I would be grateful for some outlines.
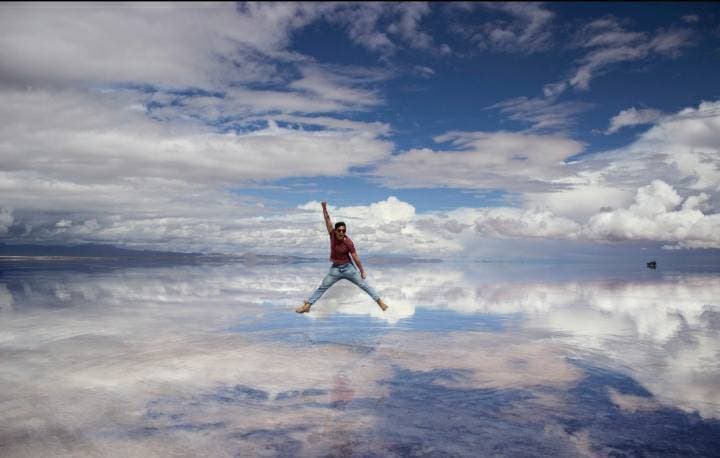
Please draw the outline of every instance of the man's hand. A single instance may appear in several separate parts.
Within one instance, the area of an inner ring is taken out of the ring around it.
[[[363,269],[361,272],[361,277],[362,279],[366,279],[367,275],[365,271]]]
[[[321,204],[322,207],[325,208],[327,207],[327,203],[326,201],[322,201]]]

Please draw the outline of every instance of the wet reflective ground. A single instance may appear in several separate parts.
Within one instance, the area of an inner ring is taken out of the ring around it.
[[[535,456],[720,456],[720,276],[717,272],[648,270],[641,266],[614,266],[466,263],[413,264],[376,267],[366,261],[370,281],[392,308],[384,314],[369,297],[348,282],[337,283],[305,316],[292,312],[317,286],[328,268],[325,264],[165,266],[145,267],[95,264],[90,268],[74,263],[0,264],[0,456]]]

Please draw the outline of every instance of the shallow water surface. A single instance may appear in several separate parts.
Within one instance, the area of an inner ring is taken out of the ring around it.
[[[0,264],[0,456],[655,456],[718,456],[720,441],[720,276],[715,272],[676,272],[621,266],[442,263],[368,267],[371,282],[391,306],[384,314],[366,294],[347,282],[339,282],[304,316],[292,312],[317,286],[328,268],[325,264],[150,266],[94,265],[88,269],[77,263],[20,265]]]

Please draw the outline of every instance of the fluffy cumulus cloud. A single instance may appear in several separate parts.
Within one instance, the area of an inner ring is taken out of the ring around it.
[[[666,248],[720,248],[720,213],[709,212],[710,196],[705,193],[695,194],[682,198],[674,188],[660,180],[653,180],[649,185],[639,188],[632,203],[622,208],[601,207],[597,212],[583,218],[570,218],[537,206],[526,208],[473,209],[477,215],[474,224],[474,231],[483,236],[497,239],[510,238],[542,238],[604,242],[627,241],[666,242]],[[585,191],[591,195],[597,193],[597,188],[590,188]],[[587,204],[591,197],[579,204]],[[605,195],[604,200],[612,197]]]
[[[681,247],[698,248],[720,248],[720,214],[705,214],[698,208],[708,200],[708,195],[703,193],[683,200],[672,187],[660,180],[654,180],[651,184],[638,190],[633,204],[629,207],[600,213],[591,217],[586,226],[587,235],[592,238],[603,240],[659,240],[676,243]]]
[[[584,231],[586,237],[599,240],[654,240],[671,242],[673,246],[688,247],[720,247],[716,234],[720,233],[718,201],[720,194],[720,102],[703,102],[696,108],[690,108],[663,117],[627,147],[601,154],[591,159],[570,164],[575,174],[568,179],[561,179],[569,186],[562,190],[526,194],[526,204],[546,209],[558,215],[570,217],[585,224]]]
[[[16,235],[23,234],[30,240],[76,241],[80,240],[159,243],[165,238],[173,248],[182,248],[181,241],[191,239],[193,234],[210,243],[222,229],[235,224],[232,220],[260,212],[256,203],[233,194],[230,189],[244,184],[293,176],[345,175],[352,167],[367,165],[388,155],[392,145],[379,137],[385,132],[385,126],[333,118],[319,118],[312,121],[322,128],[304,129],[302,116],[284,115],[286,120],[293,120],[299,127],[280,127],[272,119],[264,120],[264,127],[248,132],[219,132],[198,122],[166,122],[147,116],[141,97],[121,91],[102,92],[31,90],[8,90],[2,92],[4,103],[0,109],[0,135],[7,140],[0,146],[2,205],[15,208]],[[56,228],[55,223],[62,218],[79,223],[68,227]]]
[[[720,140],[720,102],[703,102],[696,108],[688,108],[674,114],[664,116],[627,146],[568,164],[572,172],[566,177],[558,180],[566,185],[563,189],[528,193],[524,195],[527,204],[546,208],[558,214],[580,220],[584,220],[601,211],[625,208],[631,205],[639,188],[649,185],[653,179],[661,180],[674,188],[683,199],[705,193],[709,198],[700,209],[707,214],[717,213],[718,189],[720,185],[720,166],[718,151]]]
[[[373,254],[385,254],[404,257],[413,256],[440,256],[444,254],[462,252],[463,245],[454,232],[452,226],[440,224],[438,219],[430,215],[418,214],[411,204],[390,196],[385,200],[362,206],[335,207],[329,204],[329,212],[333,221],[344,221],[348,226],[348,234],[352,237],[358,236],[360,249]],[[323,251],[327,249],[327,241],[319,202],[312,201],[299,207],[314,229],[309,238],[303,242],[306,246]],[[295,226],[289,221],[286,227]]]
[[[664,117],[629,145],[601,156],[586,163],[603,176],[607,183],[621,187],[629,185],[636,188],[648,184],[648,177],[658,178],[677,188],[681,195],[686,196],[692,193],[705,192],[711,196],[711,205],[708,209],[714,211],[720,210],[716,205],[720,181],[720,158],[718,147],[720,143],[720,102],[703,102],[696,108],[687,108],[675,114]]]
[[[449,142],[459,150],[453,151],[413,150],[390,158],[376,173],[387,186],[408,187],[499,187],[523,191],[522,208],[465,209],[445,214],[452,222],[425,218],[437,227],[455,227],[463,237],[472,230],[482,238],[530,238],[534,237],[594,241],[648,241],[665,242],[669,247],[696,248],[720,248],[720,209],[716,206],[720,195],[720,123],[720,103],[704,102],[698,106],[658,118],[653,126],[626,147],[600,154],[584,160],[568,161],[569,157],[582,150],[582,145],[560,136],[494,133],[449,133],[435,139],[439,142]]]
[[[390,196],[387,200],[373,203],[368,206],[357,206],[345,207],[340,209],[341,215],[345,215],[350,219],[368,222],[371,224],[383,224],[395,222],[403,222],[411,220],[415,215],[415,208],[408,203],[401,201],[394,196]],[[299,207],[300,209],[313,211],[320,207],[320,203],[313,201]]]
[[[119,5],[115,7],[13,3],[0,5],[0,164],[0,235],[18,242],[104,242],[181,250],[278,252],[317,255],[327,249],[316,202],[288,210],[266,208],[261,198],[243,195],[242,188],[292,177],[341,177],[360,170],[388,188],[459,188],[471,191],[497,189],[518,193],[523,207],[418,213],[411,203],[391,197],[366,205],[334,208],[332,217],[346,219],[368,253],[440,256],[460,254],[479,239],[553,238],[603,240],[656,240],[683,247],[716,247],[719,188],[720,103],[712,102],[662,117],[652,110],[627,109],[611,120],[609,134],[632,124],[655,123],[630,146],[580,161],[570,161],[585,145],[565,135],[542,132],[567,126],[586,105],[554,99],[568,86],[586,87],[593,76],[617,62],[655,55],[675,55],[690,43],[688,32],[676,28],[650,34],[630,31],[614,17],[597,20],[584,29],[587,54],[571,79],[547,87],[548,100],[519,98],[492,107],[515,119],[533,124],[527,132],[451,131],[433,138],[439,147],[396,152],[388,138],[393,128],[386,123],[361,121],[359,116],[386,103],[378,85],[394,76],[393,66],[378,68],[323,64],[288,48],[294,34],[316,21],[330,22],[344,32],[350,40],[386,59],[403,46],[442,56],[451,48],[434,40],[423,27],[432,5],[421,3],[231,3]],[[473,32],[487,46],[506,51],[542,49],[551,40],[546,28],[554,16],[541,5],[480,5],[500,18]],[[433,76],[432,68],[416,65],[418,75]]]
[[[108,241],[178,249],[275,252],[317,256],[327,249],[317,201],[280,214],[263,207],[262,203],[214,186],[224,179],[229,184],[257,178],[264,169],[270,178],[299,169],[325,148],[334,159],[326,174],[343,174],[353,166],[380,162],[376,177],[398,187],[468,187],[514,186],[525,194],[522,208],[464,208],[449,212],[417,213],[412,204],[392,197],[368,205],[330,208],[334,220],[344,219],[361,242],[362,253],[437,257],[459,256],[480,240],[553,239],[587,241],[657,241],[684,248],[720,247],[717,202],[720,167],[717,161],[718,104],[708,103],[664,117],[628,147],[583,161],[566,161],[582,150],[582,144],[561,136],[510,133],[452,132],[435,138],[458,149],[445,151],[416,150],[389,157],[389,147],[377,138],[387,127],[333,118],[313,118],[327,128],[316,132],[272,126],[246,135],[210,134],[191,126],[181,139],[197,149],[211,137],[225,138],[224,154],[231,150],[240,164],[236,167],[226,155],[214,161],[212,149],[204,152],[197,163],[180,148],[174,154],[148,149],[139,155],[115,154],[112,144],[122,141],[137,148],[147,134],[153,145],[162,144],[156,131],[159,127],[131,109],[107,109],[82,118],[102,123],[100,114],[113,114],[114,142],[94,140],[92,127],[69,115],[48,117],[66,120],[70,125],[42,131],[43,135],[18,135],[21,130],[5,137],[23,139],[28,152],[22,157],[3,149],[8,170],[0,175],[4,206],[17,209],[4,215],[5,229],[30,240],[79,241]],[[308,157],[298,156],[296,165],[286,151],[269,148],[262,156],[242,155],[245,140],[255,149],[285,136],[290,148],[300,152],[307,141]],[[344,159],[333,153],[340,143],[346,151],[348,142],[360,147]],[[66,129],[74,134],[74,143],[52,135]],[[308,116],[283,115],[282,121],[304,123]],[[158,170],[172,170],[175,177],[152,171],[154,160]],[[3,129],[14,128],[8,111]],[[86,169],[95,154],[97,171]]]
[[[304,56],[286,51],[293,33],[342,5],[290,3],[119,5],[113,8],[80,5],[10,4],[0,6],[0,56],[4,64],[0,73],[0,138],[2,208],[15,208],[14,212],[3,210],[0,231],[16,240],[67,242],[95,241],[158,246],[174,249],[239,249],[254,240],[251,218],[262,218],[270,213],[257,198],[247,198],[232,190],[241,186],[284,177],[345,175],[354,167],[365,166],[388,156],[392,148],[386,123],[349,121],[347,114],[384,103],[371,85],[390,77],[388,71],[369,68],[321,65]],[[418,29],[422,12],[388,10],[381,7],[399,23],[396,33],[409,39]]]

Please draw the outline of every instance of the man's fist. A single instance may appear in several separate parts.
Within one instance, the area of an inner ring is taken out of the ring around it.
[[[327,202],[326,201],[322,201],[321,203],[322,207],[326,207],[327,206]]]

